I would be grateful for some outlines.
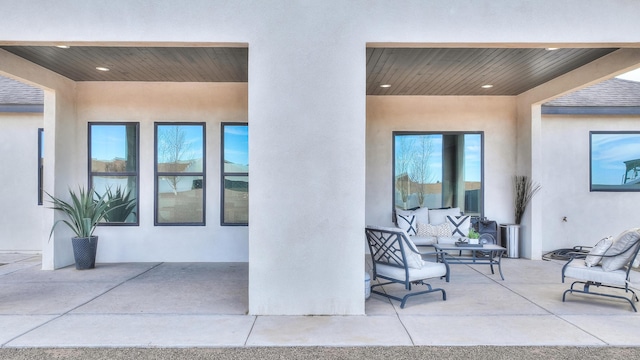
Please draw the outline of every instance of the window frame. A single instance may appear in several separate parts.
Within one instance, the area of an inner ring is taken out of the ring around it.
[[[206,166],[206,122],[154,122],[154,180],[154,226],[206,226]],[[158,130],[159,126],[202,126],[202,168],[201,172],[158,172]],[[159,180],[160,176],[202,176],[202,222],[158,222],[159,202]]]
[[[97,224],[100,226],[139,226],[140,222],[140,139],[140,122],[128,122],[124,121],[120,122],[107,122],[101,121],[99,122],[88,122],[88,131],[87,135],[88,139],[88,186],[91,190],[93,186],[93,176],[135,176],[136,180],[136,205],[137,213],[135,222],[101,222]],[[136,156],[136,163],[135,172],[111,172],[97,173],[92,171],[92,142],[91,129],[92,125],[111,125],[118,126],[135,125],[136,133],[136,142],[135,146]]]
[[[396,190],[395,178],[396,162],[396,137],[406,135],[457,135],[480,135],[480,155],[481,159],[480,174],[480,179],[481,187],[479,195],[479,213],[477,216],[480,218],[484,218],[485,210],[485,188],[486,186],[484,177],[485,169],[485,153],[484,149],[485,145],[485,138],[484,131],[392,131],[392,156],[391,179],[392,208],[395,215],[396,203],[396,198],[395,194]],[[460,209],[463,214],[465,209]],[[443,206],[442,203],[439,205]]]
[[[37,159],[38,167],[38,192],[37,205],[43,205],[44,197],[44,143],[43,145],[44,137],[44,128],[38,128],[38,161]]]
[[[249,125],[248,122],[221,122],[221,140],[220,163],[220,200],[220,226],[249,226],[248,221],[243,223],[237,223],[225,222],[225,177],[230,176],[245,176],[249,179],[249,172],[225,172],[224,162],[225,152],[225,144],[224,140],[225,128],[227,126],[245,126],[248,128]]]

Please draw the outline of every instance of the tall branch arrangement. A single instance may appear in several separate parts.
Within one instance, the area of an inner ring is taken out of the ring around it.
[[[529,177],[516,175],[513,179],[514,185],[514,194],[515,220],[516,224],[520,224],[524,213],[528,204],[535,194],[540,190],[541,186],[538,184],[533,182]]]

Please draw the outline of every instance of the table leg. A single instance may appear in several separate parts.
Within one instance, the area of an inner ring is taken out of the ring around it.
[[[498,267],[500,275],[502,279],[503,281],[504,279],[504,277],[501,268],[501,260],[503,256],[504,252],[504,250],[497,252],[498,258]]]

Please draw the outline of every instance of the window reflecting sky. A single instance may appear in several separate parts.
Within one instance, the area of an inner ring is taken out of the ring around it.
[[[248,126],[244,125],[226,125],[224,128],[224,160],[233,163],[243,165],[249,165],[248,154]]]
[[[203,159],[203,151],[204,125],[189,125],[171,124],[169,125],[158,125],[157,134],[158,159],[160,163],[169,162],[169,163],[199,159]]]
[[[591,180],[592,184],[607,185],[618,185],[622,184],[626,168],[624,161],[640,159],[640,134],[596,134],[591,134]]]
[[[442,160],[443,156],[442,149],[442,143],[443,139],[442,135],[436,134],[428,134],[426,135],[400,135],[396,136],[395,148],[396,157],[396,161],[402,157],[404,151],[411,153],[419,150],[423,143],[418,140],[422,137],[427,137],[430,148],[428,164],[432,172],[429,177],[432,182],[442,182]],[[465,181],[473,182],[477,182],[481,181],[481,134],[464,134],[465,147],[464,151],[465,161]],[[402,175],[398,173],[403,170],[396,163],[396,176]],[[412,166],[409,162],[408,166]],[[412,169],[408,169],[410,173]]]
[[[91,155],[93,159],[106,161],[110,161],[116,158],[126,159],[126,125],[91,125]]]

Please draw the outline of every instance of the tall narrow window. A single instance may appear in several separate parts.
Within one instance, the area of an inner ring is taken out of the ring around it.
[[[222,198],[221,207],[221,225],[248,225],[249,178],[248,141],[248,125],[245,123],[222,123],[222,153],[223,159],[222,164],[221,179],[222,189],[221,194]]]
[[[155,225],[205,225],[205,123],[155,123],[155,130],[155,202],[156,206]]]
[[[44,185],[43,187],[44,177],[43,167],[44,165],[44,129],[39,127],[38,132],[38,205],[43,205]]]
[[[118,206],[107,214],[104,220],[107,225],[139,225],[139,201],[138,197],[139,181],[139,123],[89,123],[89,186],[93,188],[98,195],[117,199],[113,203]]]
[[[466,215],[483,216],[483,199],[482,168],[483,150],[482,133],[420,133],[394,132],[394,203],[397,208],[408,209],[422,207],[432,208],[451,207],[459,207]]]

